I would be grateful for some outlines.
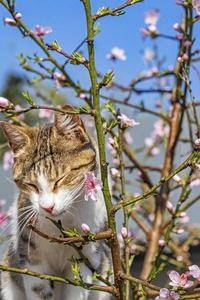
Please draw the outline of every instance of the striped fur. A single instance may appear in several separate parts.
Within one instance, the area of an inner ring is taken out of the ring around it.
[[[15,155],[14,174],[14,179],[19,189],[19,196],[15,203],[13,218],[12,235],[9,247],[4,257],[3,264],[12,267],[31,270],[36,272],[74,279],[69,259],[73,256],[79,257],[72,247],[49,242],[31,231],[27,225],[31,218],[38,229],[48,234],[59,236],[59,231],[46,217],[61,221],[63,228],[75,229],[82,235],[81,224],[86,222],[94,232],[99,232],[106,225],[106,211],[102,193],[98,191],[98,202],[84,201],[84,176],[87,171],[93,171],[96,177],[100,177],[96,153],[96,144],[87,132],[79,116],[75,115],[68,115],[56,112],[54,124],[38,128],[24,128],[4,122],[0,123]],[[63,285],[40,279],[15,273],[3,272],[1,277],[2,295],[2,300],[35,300],[88,299],[89,291],[68,285]],[[95,268],[100,268],[102,255],[102,243],[91,243],[83,247],[83,252]],[[80,263],[80,272],[86,282],[92,283],[92,272],[82,263]],[[94,295],[95,299],[106,299],[104,292]],[[68,105],[62,105],[62,109],[68,110],[73,109]]]

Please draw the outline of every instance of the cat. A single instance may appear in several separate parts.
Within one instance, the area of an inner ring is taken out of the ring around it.
[[[74,279],[69,259],[79,256],[71,246],[52,243],[37,234],[28,227],[29,219],[33,220],[39,230],[50,235],[60,236],[60,233],[56,227],[47,217],[60,221],[64,229],[76,229],[80,234],[84,234],[81,228],[81,223],[86,223],[94,233],[103,231],[107,223],[107,215],[102,192],[98,190],[98,201],[85,201],[84,177],[86,172],[94,172],[96,177],[100,178],[97,147],[95,142],[88,133],[79,115],[54,112],[54,123],[35,128],[23,127],[13,125],[1,120],[1,126],[15,155],[15,161],[13,171],[15,181],[19,189],[19,196],[14,205],[14,213],[12,224],[10,243],[2,263],[7,266],[34,271],[39,273],[57,276],[69,279]],[[11,272],[2,272],[1,278],[2,300],[59,300],[63,299],[86,300],[89,296],[89,291],[83,288],[70,285],[57,283],[49,280],[42,280],[34,277]],[[85,256],[96,269],[100,268],[102,257],[109,257],[102,252],[103,242],[88,243],[82,251]],[[84,263],[80,263],[79,268],[85,282],[92,283],[92,273]],[[93,292],[93,299],[108,299],[105,292]],[[71,105],[65,104],[58,107],[64,110],[72,110]]]

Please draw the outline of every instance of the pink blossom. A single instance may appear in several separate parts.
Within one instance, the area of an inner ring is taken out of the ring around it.
[[[182,61],[182,57],[179,56],[177,59],[177,60],[180,64]]]
[[[23,121],[25,117],[24,114],[21,114],[18,116],[17,117],[19,121]],[[14,105],[16,106],[14,107],[16,111],[19,111],[23,108],[21,106],[17,104],[18,105]]]
[[[180,212],[179,216],[182,218],[186,217],[187,215],[187,213],[185,212]]]
[[[40,109],[39,112],[39,118],[48,118],[51,123],[53,122],[53,118],[54,114],[53,115],[53,110],[47,109]],[[52,105],[46,104],[45,105],[46,107],[50,106]]]
[[[161,288],[159,294],[160,295],[156,297],[155,300],[167,300],[171,299],[178,300],[180,296],[179,295],[179,294],[173,291],[170,292],[169,290],[165,288]]]
[[[124,136],[123,134],[124,140],[128,145],[131,145],[133,143],[133,139],[130,133],[131,132],[125,131]]]
[[[192,3],[193,7],[198,15],[200,15],[200,0],[192,0]]]
[[[110,171],[113,177],[120,178],[120,174],[118,170],[115,168],[111,168]]]
[[[197,146],[199,146],[200,144],[200,139],[196,139],[198,140],[195,140],[194,144]]]
[[[150,10],[149,12],[145,13],[145,24],[152,25],[156,25],[158,20],[160,16],[158,13],[158,10],[154,9]]]
[[[174,2],[176,3],[174,4],[179,5],[183,5],[183,2],[180,0]]]
[[[53,74],[54,86],[57,94],[58,92],[58,91],[60,87],[60,80],[63,76],[64,75],[58,72],[54,72]]]
[[[178,228],[177,230],[176,228],[176,233],[179,234],[183,234],[184,233],[184,229],[180,228]]]
[[[195,178],[197,179],[192,180],[189,185],[189,186],[191,189],[196,186],[199,186],[200,184],[200,179],[199,178]]]
[[[200,282],[200,270],[198,266],[197,265],[193,265],[188,267],[190,271],[190,275],[194,278],[198,279]]]
[[[119,158],[113,158],[112,162],[117,165],[120,165],[120,161]]]
[[[16,21],[13,19],[9,18],[5,18],[4,21],[5,23],[11,26],[16,26]]]
[[[86,233],[90,232],[90,228],[86,223],[82,223],[81,226],[82,229],[84,233]]]
[[[32,33],[36,36],[43,37],[44,35],[52,32],[52,29],[49,27],[43,27],[39,25],[37,25],[33,28]]]
[[[15,19],[19,20],[20,18],[21,20],[22,14],[21,13],[17,13],[15,16]]]
[[[111,51],[112,55],[108,54],[106,56],[107,59],[118,59],[116,58],[123,60],[124,62],[127,58],[124,53],[125,53],[125,50],[123,49],[117,48],[119,47],[115,47],[111,49]]]
[[[154,56],[155,58],[155,55],[151,50],[150,48],[146,48],[144,54],[143,58],[144,62],[148,64],[152,59]]]
[[[195,164],[194,167],[196,171],[200,171],[200,164]]]
[[[174,209],[174,208],[171,202],[169,201],[167,201],[166,204],[166,206],[169,211],[173,211]]]
[[[188,56],[185,52],[182,57],[184,60],[188,60]]]
[[[129,118],[124,114],[119,115],[117,118],[120,119],[121,119],[121,120],[125,125],[130,126],[135,126],[141,124],[139,123],[134,121],[134,119]]]
[[[151,76],[158,73],[159,72],[158,68],[154,66],[155,67],[153,67],[147,72],[147,76]]]
[[[13,167],[14,163],[14,155],[12,151],[9,151],[5,152],[3,159],[3,166],[4,170],[7,170]]]
[[[84,197],[87,202],[88,200],[89,195],[90,197],[93,201],[97,201],[98,191],[99,190],[101,190],[103,186],[102,181],[99,179],[98,179],[95,177],[93,172],[86,172],[85,175],[85,197]]]
[[[121,234],[123,238],[127,237],[127,233],[128,235],[126,227],[122,227],[121,232]]]
[[[0,97],[0,106],[8,108],[14,108],[14,105],[7,99],[3,97]]]
[[[158,242],[159,247],[160,246],[164,246],[166,244],[165,240],[160,239]]]
[[[174,29],[179,32],[181,28],[181,26],[177,23],[176,22],[173,26]]]
[[[95,126],[94,122],[94,118],[93,117],[89,115],[85,115],[84,117],[84,121],[87,126],[87,127],[92,128],[94,128],[94,124]]]
[[[189,223],[189,217],[187,214],[186,216],[181,218],[180,221],[181,224],[184,224]]]
[[[182,34],[177,35],[175,36],[177,40],[181,41],[182,39],[183,41],[184,35]]]
[[[180,177],[176,174],[177,175],[175,175],[172,177],[174,181],[180,184],[182,184],[182,181]]]
[[[188,47],[189,46],[193,43],[190,41],[185,41],[184,44],[184,46]]]
[[[7,224],[7,220],[6,216],[7,216],[5,212],[0,211],[0,226],[3,230],[5,228]]]
[[[116,146],[116,143],[114,139],[110,138],[108,138],[108,140],[109,144],[113,146],[113,147]]]
[[[79,96],[81,99],[85,99],[86,98],[86,94],[84,93],[80,93]]]
[[[169,275],[169,277],[171,281],[169,284],[170,285],[175,287],[188,288],[192,286],[193,286],[193,282],[189,280],[188,282],[187,277],[187,275],[183,273],[181,276],[178,272],[174,271],[171,271]]]
[[[141,29],[142,37],[143,41],[146,37],[146,36],[150,34],[149,32],[150,31],[145,28],[141,28],[140,31]]]
[[[148,29],[150,32],[156,34],[154,33],[158,33],[157,29],[155,25],[152,24],[148,26]]]

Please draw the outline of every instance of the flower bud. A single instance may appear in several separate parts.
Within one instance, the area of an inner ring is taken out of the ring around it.
[[[82,229],[84,233],[86,233],[90,232],[90,228],[86,223],[82,223],[81,226]]]
[[[122,227],[121,232],[121,234],[123,238],[127,237],[128,234],[127,231],[126,227]]]

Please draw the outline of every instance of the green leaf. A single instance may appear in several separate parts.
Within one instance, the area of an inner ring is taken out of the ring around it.
[[[70,51],[71,56],[75,58],[76,60],[77,61],[71,60],[71,62],[69,63],[73,64],[77,64],[77,62],[83,64],[85,64],[87,62],[85,58],[83,56],[76,52],[72,53]]]
[[[29,94],[28,90],[26,93],[24,93],[22,92],[23,95],[32,107],[33,106],[35,105],[30,95]]]
[[[99,279],[97,278],[101,276],[95,272],[94,271],[93,278],[94,281],[98,281]]]
[[[89,232],[88,237],[90,241],[96,242],[95,237],[96,235]]]
[[[107,272],[107,278],[109,279],[110,276],[114,274],[113,271],[113,269],[111,267]]]
[[[105,14],[106,13],[110,11],[112,9],[109,7],[102,7],[101,9],[100,7],[97,13],[99,15]]]
[[[48,217],[45,217],[52,222],[62,233],[63,229],[60,223],[57,221]]]
[[[116,13],[114,13],[114,16],[118,16],[123,15],[126,13],[124,11],[120,11]]]
[[[89,110],[85,109],[87,108],[82,107],[80,108],[78,108],[73,111],[75,111],[79,113],[82,113],[85,114],[83,113],[88,114],[89,112]]]
[[[150,275],[149,281],[150,280],[152,280],[156,278],[157,276],[163,269],[166,265],[166,263],[161,263],[161,264],[156,271],[156,267],[154,266]]]
[[[107,107],[108,109],[112,114],[116,114],[114,107],[114,104],[111,104],[110,101],[109,99],[108,102],[104,104],[103,109],[104,111]]]
[[[102,86],[105,86],[109,84],[114,76],[114,75],[113,71],[109,71],[111,72],[105,74],[104,78],[102,80],[99,84],[100,89]]]
[[[131,255],[129,259],[129,266],[130,268],[132,264],[135,257],[135,255]]]
[[[79,237],[80,235],[74,227],[74,230],[67,229],[67,231],[63,230],[64,229],[61,230],[64,235],[70,237]]]
[[[74,266],[72,264],[71,268],[74,275],[75,279],[77,279],[79,274],[79,265],[78,260],[76,260]]]
[[[140,297],[144,296],[148,295],[147,294],[144,290],[141,284],[139,284],[139,291]]]
[[[99,21],[94,29],[94,35],[98,34],[98,33],[102,31],[99,29],[100,22],[99,24]]]
[[[52,44],[52,46],[53,46],[58,49],[62,50],[58,43],[56,39],[55,40]]]
[[[139,2],[143,2],[145,0],[133,0],[132,3],[133,4],[135,4]]]
[[[24,58],[23,54],[19,55],[17,55],[15,56],[23,62],[21,63],[26,63],[26,59]]]
[[[120,121],[116,120],[115,120],[110,124],[109,129],[110,130],[119,125],[120,123]]]

